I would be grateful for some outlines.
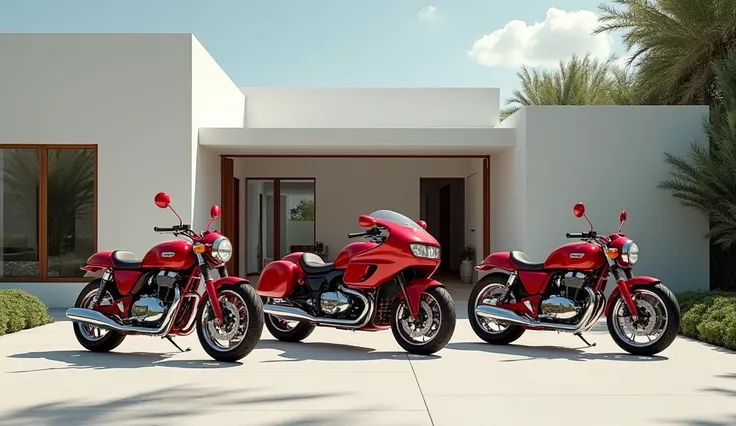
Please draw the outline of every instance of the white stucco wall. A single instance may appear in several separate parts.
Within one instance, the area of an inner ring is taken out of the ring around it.
[[[585,202],[587,215],[600,232],[612,232],[617,229],[619,212],[626,209],[629,217],[623,231],[640,244],[641,259],[635,270],[636,275],[650,275],[661,278],[673,291],[692,289],[709,289],[709,248],[707,240],[702,238],[708,229],[707,219],[692,209],[684,208],[669,194],[657,188],[658,183],[669,177],[669,168],[664,161],[664,152],[687,156],[691,142],[708,143],[701,124],[708,112],[706,107],[644,107],[531,107],[526,109],[525,135],[519,137],[517,149],[525,147],[526,171],[517,170],[517,176],[526,176],[525,213],[526,235],[520,235],[523,248],[533,259],[543,259],[552,249],[566,242],[564,232],[588,230],[587,222],[573,217],[572,208],[576,201]],[[495,247],[506,251],[513,247]]]

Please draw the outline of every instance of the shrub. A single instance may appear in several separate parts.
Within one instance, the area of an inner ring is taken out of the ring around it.
[[[0,290],[0,336],[6,334],[32,328],[51,323],[54,320],[48,314],[46,306],[36,297],[29,294],[24,291],[16,289]]]
[[[683,313],[681,331],[683,335],[736,351],[736,293],[722,292],[686,292],[678,294],[677,298]]]

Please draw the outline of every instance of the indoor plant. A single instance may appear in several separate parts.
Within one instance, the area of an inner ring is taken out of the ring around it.
[[[474,267],[475,257],[475,247],[471,245],[467,245],[463,247],[461,253],[461,257],[462,261],[460,267],[460,275],[461,279],[464,283],[468,284],[473,282]]]

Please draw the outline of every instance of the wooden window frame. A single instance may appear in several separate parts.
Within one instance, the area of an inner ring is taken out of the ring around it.
[[[0,282],[14,282],[23,283],[28,282],[32,283],[37,282],[89,282],[93,278],[85,277],[48,277],[48,213],[47,209],[48,189],[48,150],[59,149],[92,149],[94,153],[94,170],[93,207],[92,211],[93,221],[93,252],[98,251],[98,144],[0,144],[0,150],[9,149],[36,149],[39,156],[39,173],[38,218],[38,265],[39,273],[37,277],[0,277]]]

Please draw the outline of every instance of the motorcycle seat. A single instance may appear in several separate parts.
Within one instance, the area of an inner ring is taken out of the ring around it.
[[[322,260],[320,256],[312,253],[304,253],[300,258],[300,265],[302,269],[306,274],[311,275],[316,275],[325,274],[335,269],[333,263],[326,263]]]
[[[524,252],[518,251],[510,251],[510,258],[515,265],[524,270],[540,270],[544,269],[544,262],[532,262]]]
[[[142,261],[134,253],[126,251],[121,250],[117,250],[113,252],[111,257],[115,267],[123,269],[137,269],[141,267]]]

